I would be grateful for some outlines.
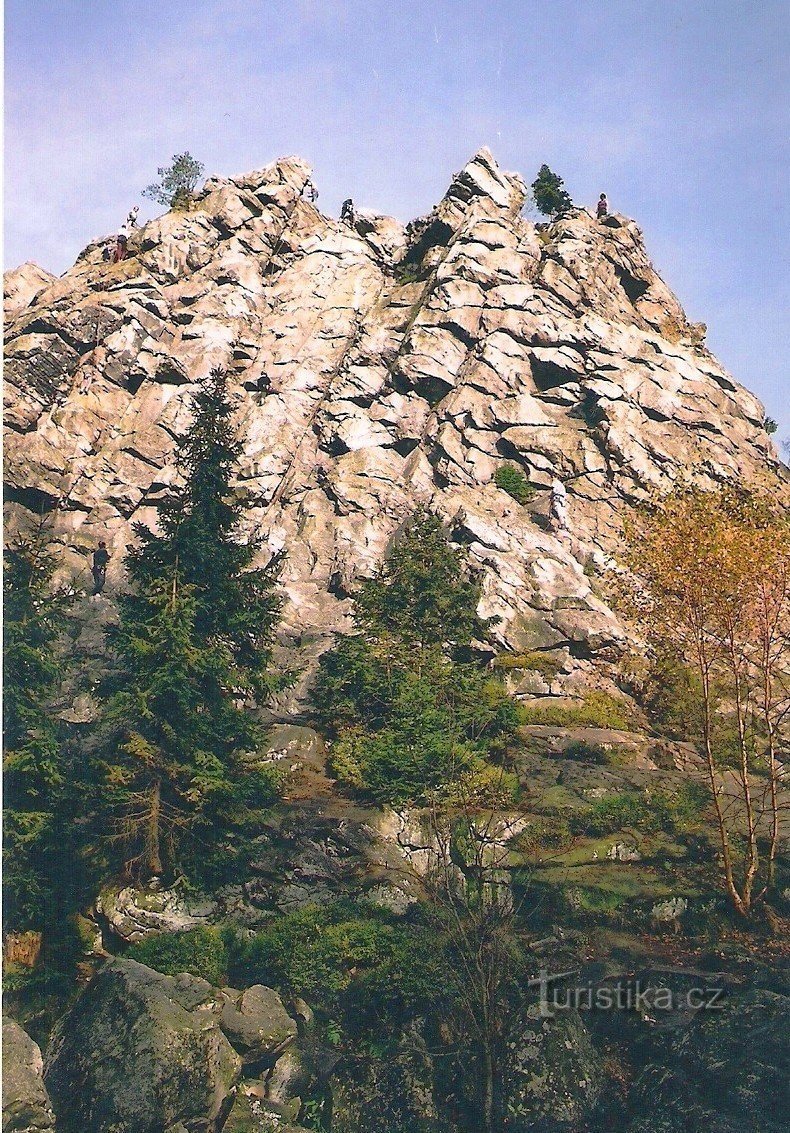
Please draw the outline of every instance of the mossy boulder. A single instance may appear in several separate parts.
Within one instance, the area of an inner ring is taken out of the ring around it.
[[[221,1001],[215,989],[206,981],[189,975],[166,976],[132,960],[117,958],[104,965],[54,1031],[45,1058],[45,1081],[64,1131],[89,1130],[93,1133],[161,1133],[180,1122],[190,1129],[211,1129],[231,1105],[231,1094],[241,1071],[241,1060],[220,1028]]]
[[[545,1009],[545,1015],[534,1005],[524,1014],[509,1043],[505,1086],[507,1129],[515,1133],[566,1126],[575,1127],[589,1116],[601,1096],[606,1080],[601,1059],[578,1012],[572,1009],[565,1010]]]
[[[2,1085],[3,1089],[2,1122],[3,1133],[43,1133],[54,1128],[55,1122],[52,1107],[42,1077],[42,1057],[39,1047],[19,1024],[4,1015],[2,1026]]]

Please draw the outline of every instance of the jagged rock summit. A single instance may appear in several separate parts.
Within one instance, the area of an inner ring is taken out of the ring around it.
[[[134,522],[155,523],[157,501],[174,476],[173,437],[189,423],[191,384],[216,365],[231,372],[244,455],[237,488],[255,503],[249,516],[272,550],[287,546],[285,641],[307,663],[347,621],[353,578],[379,563],[393,534],[419,503],[443,515],[485,577],[482,615],[498,615],[499,643],[517,650],[550,649],[563,664],[562,688],[581,686],[627,645],[627,632],[594,589],[591,567],[615,553],[626,508],[684,476],[706,485],[734,479],[786,488],[786,475],[764,430],[764,407],[727,373],[704,346],[704,327],[689,323],[679,303],[653,269],[636,222],[615,214],[602,223],[578,208],[554,224],[537,226],[520,216],[527,189],[483,148],[456,177],[432,213],[407,225],[360,209],[351,226],[324,215],[308,200],[309,166],[293,156],[239,178],[209,178],[191,211],[166,213],[132,235],[128,259],[114,266],[102,259],[103,240],[90,244],[59,280],[29,264],[8,275],[6,466],[13,525],[41,507],[53,511],[65,571],[87,573],[87,556],[104,537],[112,553],[109,590],[118,580]],[[493,479],[505,461],[518,464],[537,493],[526,507],[515,502]],[[545,521],[549,485],[557,476],[566,484],[571,533],[553,532]]]

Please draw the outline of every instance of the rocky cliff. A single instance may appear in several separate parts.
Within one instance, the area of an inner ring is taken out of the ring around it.
[[[582,686],[625,648],[627,635],[596,584],[595,573],[615,552],[626,508],[685,476],[706,485],[732,479],[777,486],[788,481],[763,427],[764,409],[705,349],[703,325],[692,324],[650,263],[638,224],[616,214],[600,224],[580,209],[551,225],[535,225],[520,215],[527,190],[520,176],[503,172],[484,149],[454,178],[445,196],[429,215],[407,224],[361,210],[348,224],[323,215],[309,200],[309,167],[290,157],[240,178],[209,178],[192,211],[166,213],[132,235],[129,259],[114,266],[103,259],[104,240],[91,243],[60,280],[29,264],[7,274],[6,473],[14,525],[31,510],[51,510],[65,572],[87,574],[88,555],[103,537],[111,549],[110,588],[120,580],[122,559],[137,523],[154,524],[158,497],[175,476],[172,438],[189,424],[190,386],[213,366],[227,367],[233,377],[244,456],[237,489],[252,502],[251,521],[273,550],[287,546],[284,643],[304,667],[347,620],[353,578],[378,564],[393,533],[419,503],[443,515],[485,576],[482,615],[498,615],[499,644],[516,650],[549,649],[562,664],[564,690]],[[496,470],[507,461],[520,467],[536,492],[524,507],[495,485]],[[567,485],[570,531],[553,531],[546,520],[549,485],[555,476]]]

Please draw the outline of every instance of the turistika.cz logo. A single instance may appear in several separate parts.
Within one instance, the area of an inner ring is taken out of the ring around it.
[[[724,1007],[724,988],[705,985],[690,986],[679,989],[652,983],[643,984],[638,978],[607,978],[605,982],[588,981],[574,984],[566,982],[581,974],[578,970],[556,973],[541,969],[537,977],[529,981],[529,986],[539,988],[539,1013],[542,1018],[553,1017],[555,1012],[571,1009],[582,1011],[634,1011],[649,1017],[658,1017],[661,1013],[676,1011],[718,1010]]]

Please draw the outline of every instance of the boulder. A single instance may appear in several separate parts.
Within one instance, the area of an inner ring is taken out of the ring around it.
[[[4,1016],[2,1026],[2,1133],[42,1133],[55,1128],[55,1120],[49,1096],[43,1080],[43,1062],[41,1052],[38,1046],[18,1023]]]
[[[241,1059],[220,1029],[221,997],[206,981],[187,975],[165,976],[129,959],[116,958],[104,965],[56,1027],[46,1053],[45,1080],[58,1114],[68,1128],[89,1130],[93,1133],[161,1133],[180,1122],[190,1131],[212,1130],[230,1108],[232,1093],[241,1071]]]
[[[226,988],[222,993],[224,1001],[220,1021],[221,1028],[245,1064],[273,1063],[297,1035],[297,1024],[287,1013],[278,994],[273,990],[262,985],[254,985],[241,992]]]
[[[509,1043],[505,1079],[507,1128],[515,1133],[525,1133],[553,1121],[559,1126],[577,1126],[590,1116],[603,1091],[605,1079],[601,1058],[578,1012],[574,1009],[560,1010],[552,1008],[552,1014],[545,1017],[533,1008],[524,1014]]]
[[[293,1123],[281,1107],[266,1100],[266,1083],[262,1081],[246,1081],[239,1087],[228,1118],[223,1126],[222,1133],[310,1133],[303,1126]]]
[[[111,932],[127,944],[136,943],[151,935],[184,931],[209,924],[216,910],[213,902],[207,899],[192,899],[188,901],[173,890],[141,889],[128,886],[118,889],[110,887],[103,890],[96,903],[97,911],[107,919]]]
[[[788,997],[778,992],[760,988],[733,998],[719,1009],[719,1003],[696,1013],[693,1023],[676,1038],[662,1060],[651,1063],[639,1077],[629,1097],[627,1133],[787,1133],[787,1086],[790,1081],[790,1048],[787,1037]]]

